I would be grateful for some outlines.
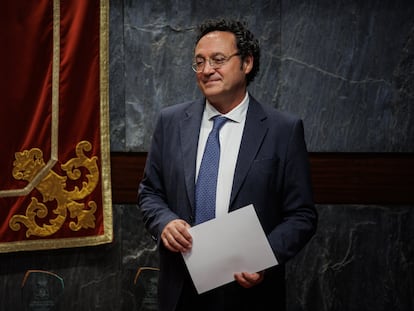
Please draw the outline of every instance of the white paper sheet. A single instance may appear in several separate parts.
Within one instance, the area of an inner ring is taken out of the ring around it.
[[[228,283],[234,281],[234,273],[245,272],[257,272],[278,264],[277,260],[274,255],[252,205],[247,206],[215,219],[202,223],[189,229],[193,239],[193,246],[190,251],[182,254],[188,269],[198,293],[202,293],[217,287]]]

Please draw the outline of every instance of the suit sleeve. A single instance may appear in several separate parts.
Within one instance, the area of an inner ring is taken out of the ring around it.
[[[158,240],[163,229],[168,222],[179,217],[169,209],[166,194],[165,186],[163,180],[163,142],[164,138],[163,121],[162,115],[161,114],[157,121],[151,144],[150,150],[147,157],[143,178],[139,186],[138,193],[138,206],[143,216],[143,220],[146,228],[150,233],[154,239]]]
[[[282,208],[282,222],[270,233],[269,238],[271,244],[280,263],[284,263],[297,254],[306,244],[314,234],[316,230],[318,216],[314,205],[311,181],[309,159],[304,137],[303,121],[297,119],[292,125],[282,169]]]

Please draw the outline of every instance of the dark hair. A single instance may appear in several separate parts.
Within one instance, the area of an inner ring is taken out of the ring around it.
[[[236,43],[239,54],[240,53],[242,61],[249,55],[253,56],[254,60],[252,70],[247,74],[246,78],[247,86],[252,81],[253,81],[259,71],[260,67],[260,48],[258,40],[254,36],[247,28],[247,23],[235,20],[222,18],[224,19],[211,19],[207,20],[201,24],[198,28],[198,33],[196,39],[196,45],[202,37],[211,32],[216,31],[223,31],[230,32],[234,34],[236,38]]]

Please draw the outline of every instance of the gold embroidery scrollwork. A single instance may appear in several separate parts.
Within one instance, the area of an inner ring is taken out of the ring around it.
[[[95,213],[97,209],[97,204],[93,201],[88,202],[88,208],[85,208],[85,203],[79,201],[83,199],[94,191],[99,181],[99,169],[97,164],[98,156],[88,158],[84,153],[92,149],[91,143],[87,141],[80,141],[76,147],[76,157],[61,165],[67,176],[61,176],[52,170],[41,181],[35,188],[43,195],[43,203],[33,196],[31,202],[27,208],[25,215],[14,215],[11,219],[9,223],[10,228],[15,231],[20,230],[22,224],[27,226],[26,237],[33,235],[41,237],[49,236],[60,230],[66,220],[68,210],[71,219],[75,219],[78,221],[70,221],[69,228],[73,231],[78,231],[83,228],[95,228]],[[44,167],[43,154],[41,150],[36,148],[20,152],[16,152],[13,171],[13,177],[18,180],[25,180],[30,182],[36,175],[38,171]],[[49,223],[38,224],[35,218],[44,219],[49,215],[49,210],[45,202],[56,201],[56,207],[52,213],[58,216],[49,220]],[[82,181],[82,187],[75,186],[73,190],[68,191],[66,182],[68,178],[72,180],[78,180],[85,174],[86,180]]]

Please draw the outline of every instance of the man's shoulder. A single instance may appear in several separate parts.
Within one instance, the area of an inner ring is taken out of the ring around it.
[[[291,112],[281,110],[267,103],[262,103],[253,98],[250,102],[254,105],[257,105],[257,109],[261,110],[265,116],[271,120],[275,120],[280,121],[282,120],[289,123],[292,122],[296,122],[301,119],[300,118],[299,116]]]
[[[175,104],[162,108],[161,113],[164,115],[168,115],[186,112],[187,111],[195,109],[197,105],[202,105],[204,100],[200,99],[195,99],[197,100],[191,100]]]

